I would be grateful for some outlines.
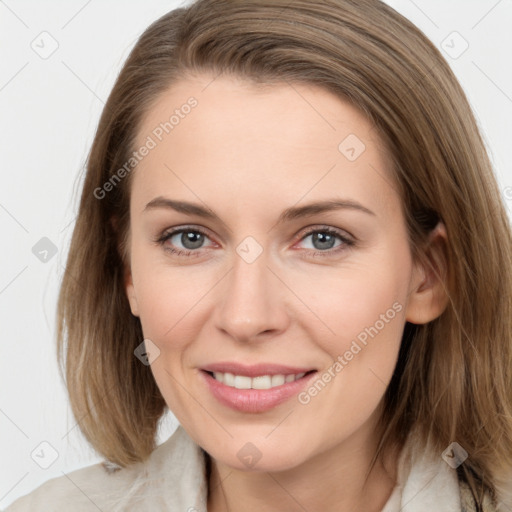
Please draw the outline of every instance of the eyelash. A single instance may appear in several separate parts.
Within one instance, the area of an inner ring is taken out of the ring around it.
[[[307,237],[316,233],[322,233],[332,235],[341,240],[342,244],[335,248],[322,251],[321,250],[310,250],[306,249],[306,251],[310,252],[312,251],[314,256],[320,256],[322,257],[335,255],[342,251],[355,245],[355,242],[344,236],[337,230],[330,227],[326,226],[319,228],[312,228],[303,234],[299,241],[303,241]],[[207,233],[199,227],[187,226],[166,231],[156,238],[155,242],[163,246],[168,239],[177,234],[186,232],[199,233],[209,238]],[[192,257],[200,256],[200,249],[192,250],[188,250],[176,249],[172,247],[165,247],[165,250],[177,256]]]

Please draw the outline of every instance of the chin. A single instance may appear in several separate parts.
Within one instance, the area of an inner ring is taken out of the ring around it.
[[[304,443],[287,444],[285,440],[281,440],[276,444],[266,441],[265,447],[262,443],[248,441],[241,443],[237,442],[231,443],[224,449],[219,452],[218,448],[212,451],[207,451],[215,460],[235,470],[250,472],[278,472],[290,470],[299,466],[307,460],[308,453],[304,451]],[[234,453],[234,456],[226,457],[226,453]]]

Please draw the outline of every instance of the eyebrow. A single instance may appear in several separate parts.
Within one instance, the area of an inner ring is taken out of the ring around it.
[[[359,203],[352,200],[330,199],[311,203],[301,206],[296,206],[290,207],[283,211],[279,217],[276,225],[280,224],[301,218],[310,216],[321,213],[345,209],[358,211],[375,216],[375,213]],[[211,210],[201,205],[185,201],[179,201],[159,196],[149,202],[145,207],[143,211],[144,212],[159,208],[170,209],[186,214],[214,220],[220,220],[218,216]]]

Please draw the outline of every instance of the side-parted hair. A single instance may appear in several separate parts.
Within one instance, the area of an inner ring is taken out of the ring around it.
[[[143,33],[124,64],[103,111],[88,159],[79,207],[58,302],[57,354],[70,396],[71,407],[83,434],[95,449],[109,461],[123,467],[145,460],[156,446],[157,425],[167,407],[150,370],[134,356],[134,349],[144,340],[139,319],[131,314],[124,284],[124,270],[129,263],[128,246],[131,172],[100,198],[97,193],[130,159],[142,120],[156,100],[177,81],[201,73],[233,75],[258,84],[293,83],[315,84],[352,103],[374,124],[390,154],[406,220],[412,256],[428,262],[427,236],[440,220],[447,229],[445,286],[449,297],[448,307],[438,318],[424,325],[406,324],[396,368],[385,395],[385,410],[380,424],[378,456],[392,446],[403,446],[411,429],[418,429],[425,447],[432,445],[440,455],[453,440],[467,450],[468,458],[458,469],[458,476],[469,484],[480,503],[486,492],[512,508],[512,258],[511,227],[487,153],[465,94],[443,56],[419,29],[380,0],[200,0],[162,16]]]

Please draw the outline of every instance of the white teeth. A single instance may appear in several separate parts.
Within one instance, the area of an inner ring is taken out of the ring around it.
[[[303,377],[306,373],[300,373],[295,375],[291,374],[287,375],[282,374],[276,375],[263,375],[252,378],[247,376],[235,375],[230,373],[214,372],[213,375],[216,380],[230,387],[233,387],[239,389],[256,389],[261,390],[270,389],[274,387],[280,386],[286,383],[292,382]]]
[[[254,389],[269,389],[272,385],[271,381],[271,377],[268,375],[263,375],[265,376],[260,376],[253,378],[252,379],[251,387]],[[292,374],[291,377],[295,377]]]
[[[285,383],[285,376],[283,375],[276,375],[272,376],[272,381],[271,386],[273,387],[277,386],[282,385]]]
[[[223,380],[222,382],[226,385],[232,387],[234,387],[235,383],[235,379],[233,374],[228,373],[224,373]]]
[[[252,380],[250,377],[237,375],[234,379],[234,387],[238,389],[251,389]]]

